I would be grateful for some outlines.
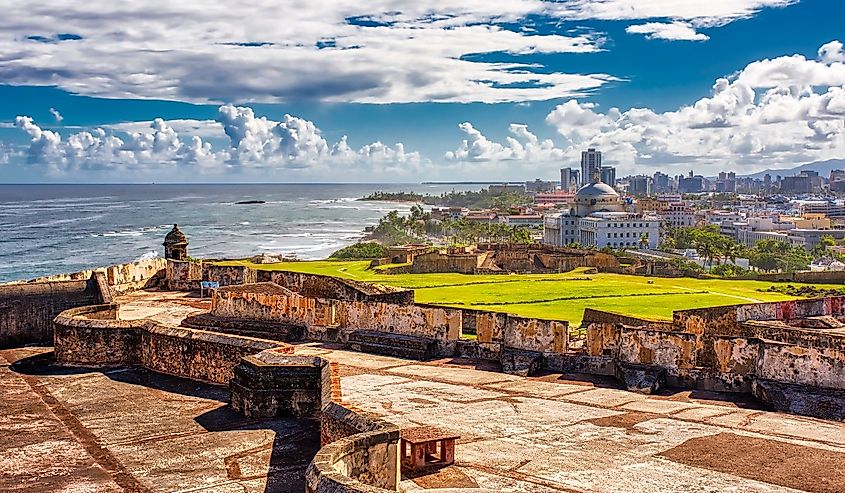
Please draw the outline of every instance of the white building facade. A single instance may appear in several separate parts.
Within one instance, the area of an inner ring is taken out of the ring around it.
[[[572,243],[578,243],[584,246],[622,248],[656,248],[660,241],[660,217],[627,212],[617,192],[611,187],[601,182],[595,171],[593,182],[579,189],[575,196],[573,207],[568,212],[546,216],[544,220],[544,242],[556,246],[565,246]]]

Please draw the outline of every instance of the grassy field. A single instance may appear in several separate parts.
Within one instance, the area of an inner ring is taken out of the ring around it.
[[[772,282],[686,278],[672,279],[610,274],[585,274],[583,269],[561,274],[466,275],[462,274],[385,274],[369,268],[369,261],[317,261],[254,265],[239,261],[229,261],[230,265],[239,264],[267,270],[286,270],[329,275],[414,289],[416,301],[421,302],[506,312],[526,316],[567,320],[574,325],[579,324],[586,307],[654,319],[669,319],[674,310],[745,303],[789,300],[793,297],[777,293],[759,291],[772,286]],[[826,289],[834,286],[822,285]]]

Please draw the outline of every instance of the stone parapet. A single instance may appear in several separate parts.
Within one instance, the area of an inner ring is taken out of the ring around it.
[[[162,325],[148,320],[117,320],[116,305],[97,305],[68,310],[57,316],[54,322],[54,336],[55,356],[58,363],[65,365],[102,367],[132,365],[139,365],[161,373],[226,385],[232,377],[232,370],[244,357],[269,349],[292,352],[292,347],[272,341]]]
[[[322,358],[306,356],[296,356],[268,350],[244,358],[234,369],[234,376],[229,385],[231,393],[232,408],[248,417],[259,418],[270,418],[278,416],[319,417],[323,402],[323,372],[329,372],[329,363]]]

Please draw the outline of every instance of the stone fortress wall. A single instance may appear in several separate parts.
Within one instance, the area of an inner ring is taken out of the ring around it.
[[[307,492],[324,493],[398,491],[400,476],[398,445],[400,428],[343,402],[336,366],[319,357],[293,355],[293,346],[282,342],[162,325],[149,320],[119,320],[119,305],[99,304],[66,310],[55,318],[55,356],[57,363],[68,366],[105,367],[137,365],[162,373],[229,386],[233,409],[249,417],[272,417],[283,415],[319,418],[322,447],[307,469]]]
[[[398,428],[343,403],[336,367],[321,358],[297,356],[285,340],[292,337],[346,344],[349,348],[422,357],[469,357],[500,361],[503,371],[524,374],[547,370],[616,376],[632,391],[653,392],[664,386],[749,393],[778,410],[826,418],[845,420],[845,297],[677,311],[671,321],[653,321],[593,310],[585,313],[586,339],[572,341],[567,321],[526,318],[503,313],[419,304],[413,302],[413,292],[316,275],[257,271],[241,266],[222,266],[169,260],[163,270],[146,280],[119,278],[111,282],[105,272],[96,272],[90,281],[72,281],[74,293],[84,293],[54,319],[55,358],[62,364],[93,366],[140,365],[163,373],[230,385],[233,408],[248,416],[293,415],[319,417],[323,447],[307,469],[308,492],[396,491],[399,479]],[[217,330],[165,326],[148,320],[120,321],[118,306],[110,302],[114,285],[158,283],[162,288],[197,289],[199,280],[216,280],[222,287],[213,291],[211,309],[202,323],[211,328],[254,321],[258,338]],[[19,322],[36,316],[23,312],[15,326],[20,333],[26,328]],[[37,327],[26,337],[44,338]],[[302,328],[301,332],[284,331],[292,324]],[[44,289],[44,282],[27,284]]]
[[[412,303],[412,296],[395,295],[397,302],[377,298],[378,289],[359,283],[350,286],[330,277],[305,274],[271,277],[274,282],[220,288],[213,295],[211,315],[221,318],[255,319],[302,326],[305,339],[349,344],[353,348],[409,357],[469,357],[499,361],[504,371],[526,375],[541,370],[577,372],[614,376],[635,392],[653,392],[665,386],[702,390],[750,393],[777,409],[814,416],[845,419],[845,305],[840,297],[676,311],[673,321],[654,321],[588,309],[585,313],[586,338],[574,341],[566,321],[518,317],[513,314]],[[426,340],[432,344],[425,348],[400,350]],[[352,293],[358,286],[366,291]],[[469,341],[464,334],[477,336]],[[307,285],[309,291],[296,291]]]
[[[825,418],[845,420],[845,297],[825,298],[676,311],[670,324],[593,311],[587,319],[586,351],[589,356],[614,359],[617,375],[630,390],[650,392],[664,386],[707,390],[750,393],[776,410]]]
[[[619,260],[613,255],[597,251],[560,247],[542,244],[516,244],[482,243],[471,249],[441,249],[415,255],[409,270],[414,273],[452,273],[475,274],[506,273],[510,272],[523,273],[546,273],[567,272],[580,267],[587,267],[601,269],[620,269]]]
[[[61,312],[70,308],[110,302],[111,292],[116,294],[159,285],[158,281],[165,277],[166,261],[162,258],[143,261],[72,273],[37,278],[29,281],[0,284],[0,349],[28,344],[49,344],[52,339],[52,321]]]

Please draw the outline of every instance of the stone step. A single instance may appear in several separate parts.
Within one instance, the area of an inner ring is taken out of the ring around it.
[[[356,351],[395,357],[406,359],[421,360],[431,359],[433,355],[430,351],[412,348],[406,346],[377,344],[362,342],[349,342],[347,348]]]
[[[365,330],[358,330],[349,334],[349,342],[404,347],[421,351],[429,351],[433,349],[435,343],[434,339],[384,332]]]

